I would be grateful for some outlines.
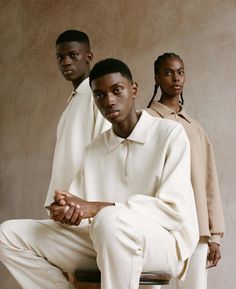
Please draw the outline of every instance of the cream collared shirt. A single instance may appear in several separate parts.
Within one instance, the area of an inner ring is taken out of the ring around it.
[[[92,93],[89,84],[89,79],[87,78],[80,84],[67,101],[67,106],[60,119],[57,130],[57,138],[54,156],[51,179],[45,203],[45,207],[49,205],[53,202],[54,193],[56,189],[63,190],[68,190],[72,180],[80,168],[82,158],[85,146],[89,144],[96,136],[111,126],[109,122],[104,119],[94,103]]]
[[[223,236],[225,231],[223,211],[222,206],[215,160],[212,145],[199,123],[189,117],[183,108],[179,113],[175,113],[173,110],[157,101],[153,101],[151,108],[146,110],[153,116],[157,116],[162,118],[174,120],[182,124],[186,132],[190,142],[191,152],[191,177],[195,198],[198,217],[200,236],[207,237],[211,240],[220,244],[221,237]]]
[[[199,239],[197,219],[194,198],[190,178],[190,159],[189,142],[182,126],[177,123],[170,121],[152,117],[144,111],[142,111],[141,117],[130,135],[125,139],[119,137],[110,129],[99,136],[85,149],[83,165],[81,171],[74,180],[69,190],[70,192],[90,201],[99,201],[116,202],[116,205],[127,206],[139,212],[146,220],[155,219],[165,228],[173,234],[177,241],[182,261],[186,260],[192,253]]]

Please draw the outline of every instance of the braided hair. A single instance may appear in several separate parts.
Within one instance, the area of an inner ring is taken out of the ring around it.
[[[170,53],[164,53],[164,54],[159,56],[154,63],[154,74],[157,75],[160,71],[161,63],[166,60],[170,58],[176,58],[182,62],[184,61],[176,54],[172,52]],[[154,88],[154,92],[152,97],[147,107],[149,108],[151,105],[157,93],[157,92],[159,85],[157,84],[155,84]],[[185,104],[184,103],[183,94],[182,92],[180,96],[181,97],[180,102],[181,105]]]

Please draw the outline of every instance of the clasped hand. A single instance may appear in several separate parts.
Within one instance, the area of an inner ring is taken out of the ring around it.
[[[56,191],[54,197],[54,202],[51,204],[50,209],[50,218],[51,218],[56,221],[65,224],[74,225],[78,226],[80,223],[82,219],[91,218],[95,216],[99,209],[98,202],[92,202],[86,201],[68,192],[58,191]]]

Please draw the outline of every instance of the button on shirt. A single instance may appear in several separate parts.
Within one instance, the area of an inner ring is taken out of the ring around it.
[[[101,201],[114,202],[119,206],[127,206],[135,210],[147,220],[154,218],[159,221],[160,225],[169,230],[173,234],[177,241],[182,260],[186,260],[193,251],[198,240],[198,227],[194,200],[190,177],[190,161],[189,142],[182,126],[177,123],[170,121],[152,117],[143,110],[140,118],[134,129],[128,137],[124,139],[116,135],[112,129],[109,130],[97,137],[85,150],[84,159],[81,171],[74,180],[69,190],[70,192],[90,201]]]

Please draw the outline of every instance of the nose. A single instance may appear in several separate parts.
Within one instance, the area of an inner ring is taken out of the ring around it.
[[[115,100],[115,95],[112,93],[108,93],[105,99],[105,107],[110,107],[114,105],[115,105],[116,99]]]
[[[173,75],[173,80],[174,82],[178,82],[179,80],[179,76],[177,72],[176,71]]]
[[[70,57],[71,56],[66,55],[68,56],[65,56],[61,62],[62,65],[65,66],[70,65],[72,61]]]

